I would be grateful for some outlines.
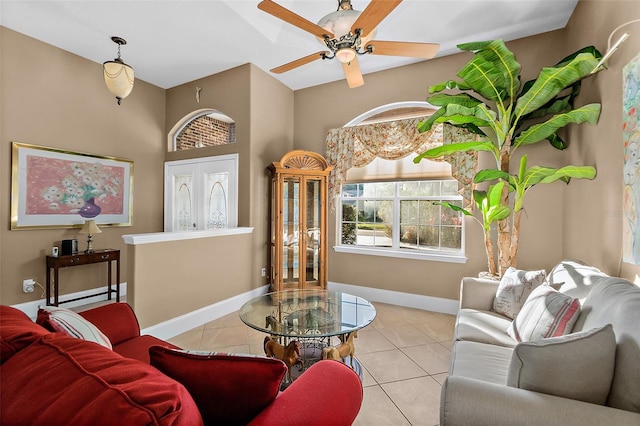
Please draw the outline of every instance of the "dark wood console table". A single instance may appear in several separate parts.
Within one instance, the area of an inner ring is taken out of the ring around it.
[[[110,301],[112,297],[111,292],[116,292],[116,301],[120,300],[120,250],[108,249],[104,250],[97,250],[92,253],[81,253],[56,257],[50,256],[46,256],[46,266],[47,270],[46,277],[46,306],[57,306],[61,303],[66,303],[91,297],[107,294]],[[107,291],[67,300],[59,303],[59,269],[69,267],[99,263],[108,262],[108,287]],[[112,289],[112,263],[116,262],[116,276],[115,289]],[[51,272],[52,268],[54,273],[53,286],[53,304],[51,301],[52,287]]]

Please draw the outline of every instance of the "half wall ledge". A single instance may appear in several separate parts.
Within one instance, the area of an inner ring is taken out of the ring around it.
[[[233,228],[214,230],[182,232],[165,232],[123,235],[122,237],[125,243],[129,245],[135,245],[175,241],[223,236],[246,234],[252,233],[254,229],[253,227],[236,227],[238,228]]]

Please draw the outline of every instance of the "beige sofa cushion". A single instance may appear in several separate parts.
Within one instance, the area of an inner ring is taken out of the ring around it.
[[[606,402],[613,376],[616,347],[615,337],[611,324],[606,326],[563,336],[518,344],[514,349],[507,377],[507,385],[529,390],[602,405]]]
[[[493,303],[493,311],[499,313],[512,319],[518,314],[531,292],[543,283],[546,277],[545,270],[531,271],[518,270],[510,266],[505,272],[500,281]]]
[[[508,347],[513,347],[517,342],[507,334],[506,330],[512,324],[510,319],[494,312],[467,308],[459,309],[456,321],[455,336],[455,340],[465,340],[498,345]]]
[[[614,375],[608,400],[607,405],[613,407],[640,413],[640,287],[620,278],[610,277],[597,278],[589,295],[582,306],[582,311],[575,325],[573,330],[584,330],[608,324],[612,324],[617,344]]]
[[[605,273],[596,268],[575,260],[563,260],[553,268],[546,278],[546,283],[559,290],[560,292],[579,299],[581,303],[585,300],[595,280],[601,277],[607,277]]]
[[[449,376],[460,376],[492,383],[502,385],[506,384],[508,370],[513,349],[505,347],[482,343],[466,341],[456,341],[452,350],[449,372]]]

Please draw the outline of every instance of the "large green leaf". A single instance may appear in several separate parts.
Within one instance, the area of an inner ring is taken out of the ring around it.
[[[469,119],[465,122],[460,120],[450,119],[445,115],[450,114],[457,114],[459,111],[449,108],[448,110],[447,104],[445,104],[425,120],[418,123],[417,128],[420,132],[425,132],[431,130],[435,124],[446,122],[455,126],[466,129],[471,132],[479,135],[486,136],[486,134],[480,127],[489,124],[486,122],[481,120]],[[464,102],[466,102],[473,107],[474,103],[474,97],[468,97],[465,99],[449,95],[443,95],[443,98],[440,98],[439,102],[445,103],[446,102],[444,98],[447,97],[452,101],[451,105],[460,105],[455,103],[456,100],[460,100],[464,103],[459,106],[465,107]],[[464,113],[470,113],[472,116],[478,113],[472,108],[467,110],[463,110]],[[484,111],[480,114],[483,116],[488,116]]]
[[[474,214],[469,211],[458,205],[451,203],[443,201],[435,201],[431,204],[437,205],[441,205],[449,208],[457,212],[460,212],[467,216],[474,216],[472,215]]]
[[[558,169],[548,176],[541,181],[541,183],[551,183],[557,180],[562,180],[568,183],[571,178],[583,179],[587,179],[591,180],[595,178],[596,174],[596,169],[591,166],[576,166],[570,165]]]
[[[561,60],[554,67],[560,67],[565,65],[569,63],[576,57],[580,54],[584,53],[588,53],[594,56],[598,61],[602,58],[602,54],[593,46],[587,46],[575,52],[574,52]]]
[[[555,98],[550,101],[546,104],[526,116],[522,116],[521,120],[525,120],[542,117],[549,115],[563,113],[569,111],[573,108],[572,99],[573,98],[569,95],[561,97]]]
[[[585,53],[592,55],[599,61],[602,57],[601,53],[593,46],[587,46],[567,56],[554,65],[554,68],[558,68],[563,67],[569,64],[580,54]],[[566,97],[566,101],[571,108],[573,108],[575,98],[579,95],[581,87],[581,78],[569,86],[570,92]],[[536,80],[530,80],[523,85],[523,89],[518,97],[521,97],[532,87]],[[524,120],[543,115],[534,111],[533,116],[527,117],[526,115],[521,118]],[[555,102],[552,100],[545,106],[541,107],[541,109],[545,109],[549,104]],[[591,73],[590,74],[584,77],[588,77]],[[558,113],[559,111],[553,113]]]
[[[486,191],[478,190],[473,190],[473,194],[474,200],[477,206],[480,207],[487,196],[487,192]]]
[[[493,223],[506,218],[510,215],[511,211],[508,206],[502,205],[500,201],[504,182],[500,181],[498,184],[489,186],[488,191],[474,190],[473,193],[474,200],[482,215],[482,225],[485,231],[489,231]]]
[[[465,152],[470,150],[477,151],[488,151],[496,153],[496,149],[490,141],[473,141],[471,142],[466,142],[444,145],[425,151],[414,159],[414,163],[419,163],[424,158],[437,158],[446,155],[450,155],[459,152]]]
[[[571,123],[582,123],[586,122],[590,124],[596,124],[600,113],[601,108],[600,104],[590,104],[562,114],[554,115],[552,118],[543,123],[533,125],[524,131],[514,139],[513,150],[521,146],[536,143],[546,139],[557,132],[561,128]]]
[[[520,184],[522,185],[523,189],[527,189],[541,182],[546,178],[554,174],[558,169],[541,166],[533,166],[526,171],[520,180]]]
[[[493,223],[507,218],[511,214],[511,210],[508,206],[499,205],[501,206],[496,206],[490,209],[487,216],[488,223]]]
[[[500,170],[496,169],[484,169],[477,172],[473,179],[474,183],[479,183],[501,179],[508,181],[510,176],[509,174]]]
[[[488,189],[486,198],[483,202],[483,208],[484,222],[490,224],[506,218],[510,215],[511,211],[508,207],[501,204],[502,190],[505,182],[501,181],[494,185],[490,185]]]
[[[502,190],[504,185],[504,181],[500,181],[494,185],[490,185],[487,191],[487,197],[490,206],[495,206],[500,205],[502,193]]]
[[[443,82],[429,87],[428,90],[429,93],[436,93],[448,89],[470,90],[472,88],[464,82],[455,81],[450,79],[449,81]]]
[[[552,146],[559,150],[563,150],[567,148],[568,146],[566,142],[559,136],[556,134],[551,134],[547,139]]]
[[[471,51],[475,53],[474,58],[470,61],[459,71],[458,76],[464,80],[473,90],[485,98],[501,104],[506,100],[515,98],[520,86],[519,75],[521,67],[514,55],[506,46],[503,40],[493,40],[493,41],[470,43],[458,45],[461,50]]]
[[[446,107],[442,107],[435,112],[425,120],[418,123],[417,128],[419,132],[425,132],[431,130],[436,121],[446,113]]]
[[[442,107],[451,104],[456,104],[471,108],[483,102],[476,98],[465,93],[459,93],[457,94],[437,94],[429,97],[427,100],[431,105],[438,106]]]
[[[435,123],[448,123],[459,127],[470,124],[480,127],[491,127],[495,113],[482,108],[484,104],[480,104],[470,108],[462,105],[454,104],[448,104],[440,109],[424,122],[418,125],[419,132],[429,128]]]
[[[593,179],[596,175],[596,169],[590,166],[577,166],[569,165],[559,169],[548,167],[538,166],[534,166],[528,169],[518,177],[518,180],[514,183],[516,187],[516,195],[514,205],[514,211],[519,211],[522,207],[526,191],[530,188],[538,184],[545,184],[554,182],[558,180],[569,183],[572,178],[585,179]]]
[[[592,53],[580,53],[568,63],[564,66],[558,67],[543,68],[538,77],[528,91],[517,100],[514,112],[516,120],[538,109],[554,98],[562,91],[576,82],[590,75],[591,71],[598,64],[598,60]]]

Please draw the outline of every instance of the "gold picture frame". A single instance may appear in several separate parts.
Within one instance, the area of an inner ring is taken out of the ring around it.
[[[133,177],[133,161],[114,157],[102,156],[16,142],[12,142],[11,230],[81,227],[87,219],[94,219],[100,226],[132,226]]]

